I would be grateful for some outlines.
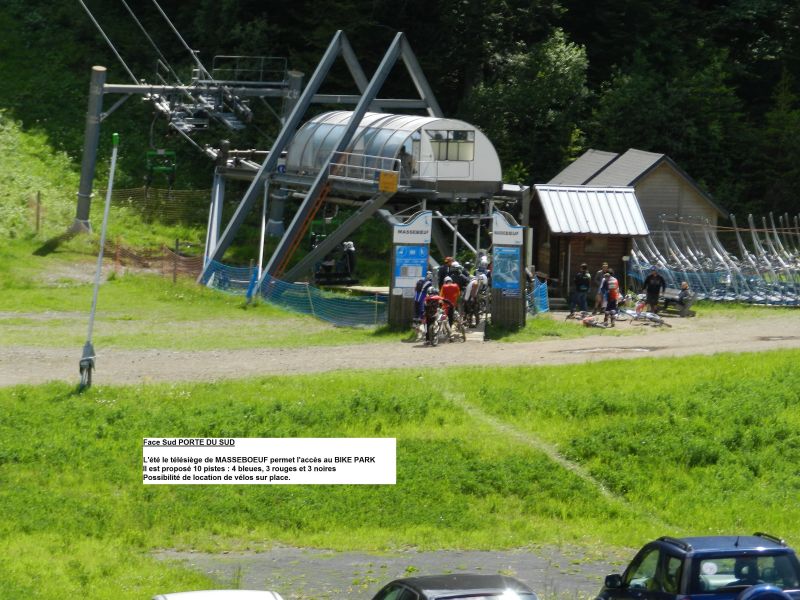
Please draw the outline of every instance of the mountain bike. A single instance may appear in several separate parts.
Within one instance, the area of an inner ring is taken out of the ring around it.
[[[449,341],[454,342],[465,342],[467,334],[466,327],[462,316],[454,307],[453,324],[449,336]]]
[[[477,304],[478,302],[478,315],[483,317],[486,321],[490,318],[491,306],[491,295],[490,288],[484,286],[478,293]]]
[[[645,304],[645,296],[640,294],[637,298],[636,309],[625,308],[621,308],[619,312],[629,318],[631,324],[644,325],[656,327],[663,327],[671,328],[672,326],[659,315],[655,313],[644,310]],[[626,299],[633,299],[629,296],[626,296]]]

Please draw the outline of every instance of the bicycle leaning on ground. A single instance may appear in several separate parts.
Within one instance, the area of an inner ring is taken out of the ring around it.
[[[644,310],[645,304],[645,296],[641,294],[637,296],[637,301],[634,309],[624,307],[620,309],[619,313],[629,318],[631,324],[646,325],[657,327],[665,326],[669,328],[673,327],[659,315],[655,313]],[[625,297],[625,304],[632,302],[633,298],[630,294]]]

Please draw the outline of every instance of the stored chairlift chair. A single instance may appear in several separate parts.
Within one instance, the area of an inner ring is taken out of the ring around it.
[[[167,177],[169,193],[171,199],[176,176],[176,151],[161,149],[146,151],[146,162],[147,172],[145,182],[145,191],[146,197],[149,197],[149,190],[153,182],[154,174],[163,174]]]

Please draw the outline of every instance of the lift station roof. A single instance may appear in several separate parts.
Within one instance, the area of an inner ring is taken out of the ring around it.
[[[409,186],[467,195],[491,195],[502,188],[502,173],[499,159],[493,145],[485,135],[474,126],[459,120],[426,116],[374,113],[366,113],[343,156],[337,160],[351,165],[362,164],[383,169],[402,169]],[[286,172],[293,174],[317,174],[338,143],[353,113],[349,111],[336,111],[322,114],[309,121],[300,128],[287,149]]]

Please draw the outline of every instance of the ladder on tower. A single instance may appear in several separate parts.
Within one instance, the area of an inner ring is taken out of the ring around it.
[[[280,278],[284,273],[289,262],[319,210],[325,202],[331,190],[331,182],[327,181],[323,186],[318,194],[304,220],[296,231],[293,237],[289,242],[288,249],[284,254],[273,273],[274,278]]]

